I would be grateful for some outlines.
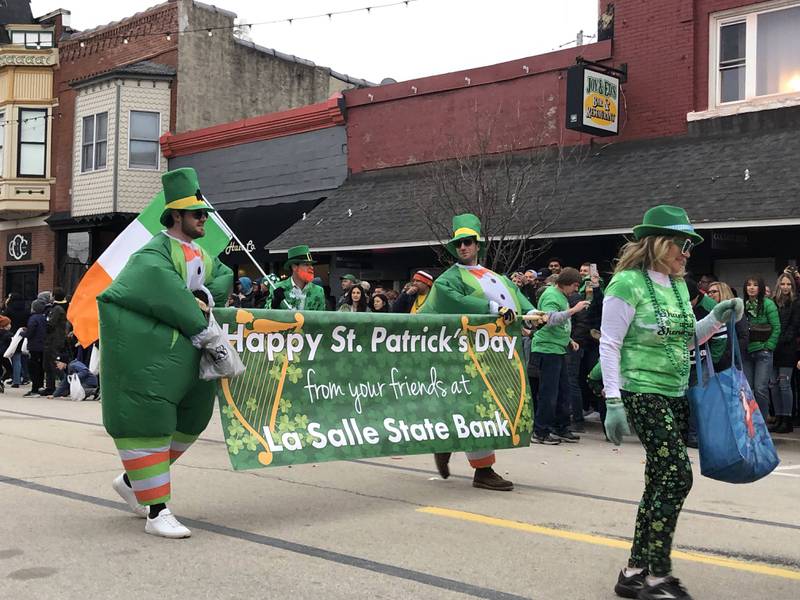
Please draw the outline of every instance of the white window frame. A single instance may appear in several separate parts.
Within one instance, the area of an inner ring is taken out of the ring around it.
[[[742,7],[713,14],[710,19],[709,30],[709,88],[708,101],[709,109],[721,108],[751,103],[765,99],[774,98],[796,97],[800,99],[800,92],[779,93],[760,96],[756,95],[757,85],[756,77],[757,61],[757,19],[759,14],[792,8],[800,7],[800,0],[776,0],[769,2]],[[723,26],[742,22],[746,23],[745,89],[745,99],[720,103],[721,89],[721,79],[719,75],[720,43],[721,38],[720,31]]]
[[[108,169],[108,111],[101,112],[81,117],[80,154],[80,174],[102,171]],[[98,143],[97,132],[97,117],[104,114],[106,115],[106,138],[100,141],[105,142],[105,157],[106,155],[105,165],[101,167],[97,168],[97,147]],[[91,144],[84,143],[84,129],[85,119],[92,118],[93,136]],[[91,145],[92,149],[92,164],[91,168],[85,168],[83,161],[84,154],[83,153],[85,147]]]
[[[4,177],[5,147],[5,132],[7,124],[5,118],[5,109],[0,112],[0,178]]]
[[[49,154],[48,156],[50,110],[46,108],[24,106],[17,109],[18,120],[16,149],[17,153],[16,160],[16,174],[18,178],[46,178],[48,174]],[[42,174],[22,174],[22,150],[24,145],[43,146],[43,151]],[[42,142],[22,141],[22,135],[23,121],[27,118],[40,118],[44,119],[44,138]],[[44,113],[36,117],[23,117],[23,111],[28,111],[38,113]]]
[[[146,110],[130,109],[128,112],[128,140],[127,144],[128,154],[128,170],[157,171],[161,170],[161,161],[162,157],[160,149],[160,143],[162,115],[160,111],[150,111]],[[155,140],[135,140],[132,136],[132,112],[158,114],[158,125],[157,129],[158,135]],[[157,164],[154,166],[131,165],[131,141],[146,141],[150,142],[154,141],[157,145]]]

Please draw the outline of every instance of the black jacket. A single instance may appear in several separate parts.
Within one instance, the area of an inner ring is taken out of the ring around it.
[[[591,318],[588,309],[575,313],[571,318],[572,326],[571,335],[571,339],[578,343],[582,347],[592,342],[590,331],[592,328]],[[574,307],[578,302],[583,300],[582,296],[577,292],[569,296],[568,300],[570,307]]]
[[[26,308],[25,301],[21,299],[17,299],[7,305],[5,313],[11,320],[12,326],[11,331],[13,335],[19,328],[23,328],[27,326],[28,319],[30,315],[30,311]]]
[[[773,354],[773,365],[776,367],[794,367],[797,362],[797,336],[800,329],[800,301],[797,300],[789,305],[778,306],[779,315],[781,326],[781,331],[776,348]]]

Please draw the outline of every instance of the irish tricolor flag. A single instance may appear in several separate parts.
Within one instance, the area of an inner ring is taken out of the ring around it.
[[[99,318],[96,297],[108,287],[121,271],[132,254],[144,246],[155,234],[164,229],[159,220],[165,205],[163,191],[155,196],[144,210],[113,242],[84,275],[74,294],[70,304],[67,316],[81,345],[87,347],[99,338]],[[212,256],[218,256],[232,239],[226,224],[214,213],[210,213],[205,228],[205,236],[196,242]]]

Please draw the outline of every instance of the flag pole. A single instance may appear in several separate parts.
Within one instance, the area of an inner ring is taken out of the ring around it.
[[[261,273],[265,280],[274,291],[278,287],[272,282],[270,277],[265,272],[259,263],[255,259],[245,245],[241,241],[235,233],[229,226],[219,213],[216,211],[208,215],[235,241],[257,269]],[[290,311],[292,309],[284,297],[282,301]],[[204,195],[204,201],[214,209],[213,205],[212,205]]]

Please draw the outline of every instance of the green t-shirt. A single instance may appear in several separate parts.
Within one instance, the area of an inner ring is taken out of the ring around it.
[[[687,286],[682,279],[674,281],[679,298],[672,287],[666,288],[653,281],[652,285],[656,300],[662,311],[662,316],[658,319],[644,271],[627,270],[616,274],[605,291],[605,296],[620,298],[635,309],[635,314],[622,344],[620,362],[620,389],[636,393],[652,393],[672,397],[683,396],[688,386],[689,374],[689,357],[688,348],[695,331],[695,319],[690,302]]]
[[[571,327],[571,319],[568,318],[563,324],[551,326],[547,325],[537,330],[534,335],[531,348],[532,352],[552,354],[566,354],[566,349],[570,341]],[[539,300],[538,306],[540,310],[547,313],[564,311],[569,310],[569,304],[566,296],[562,293],[556,285],[548,287],[543,293]]]

